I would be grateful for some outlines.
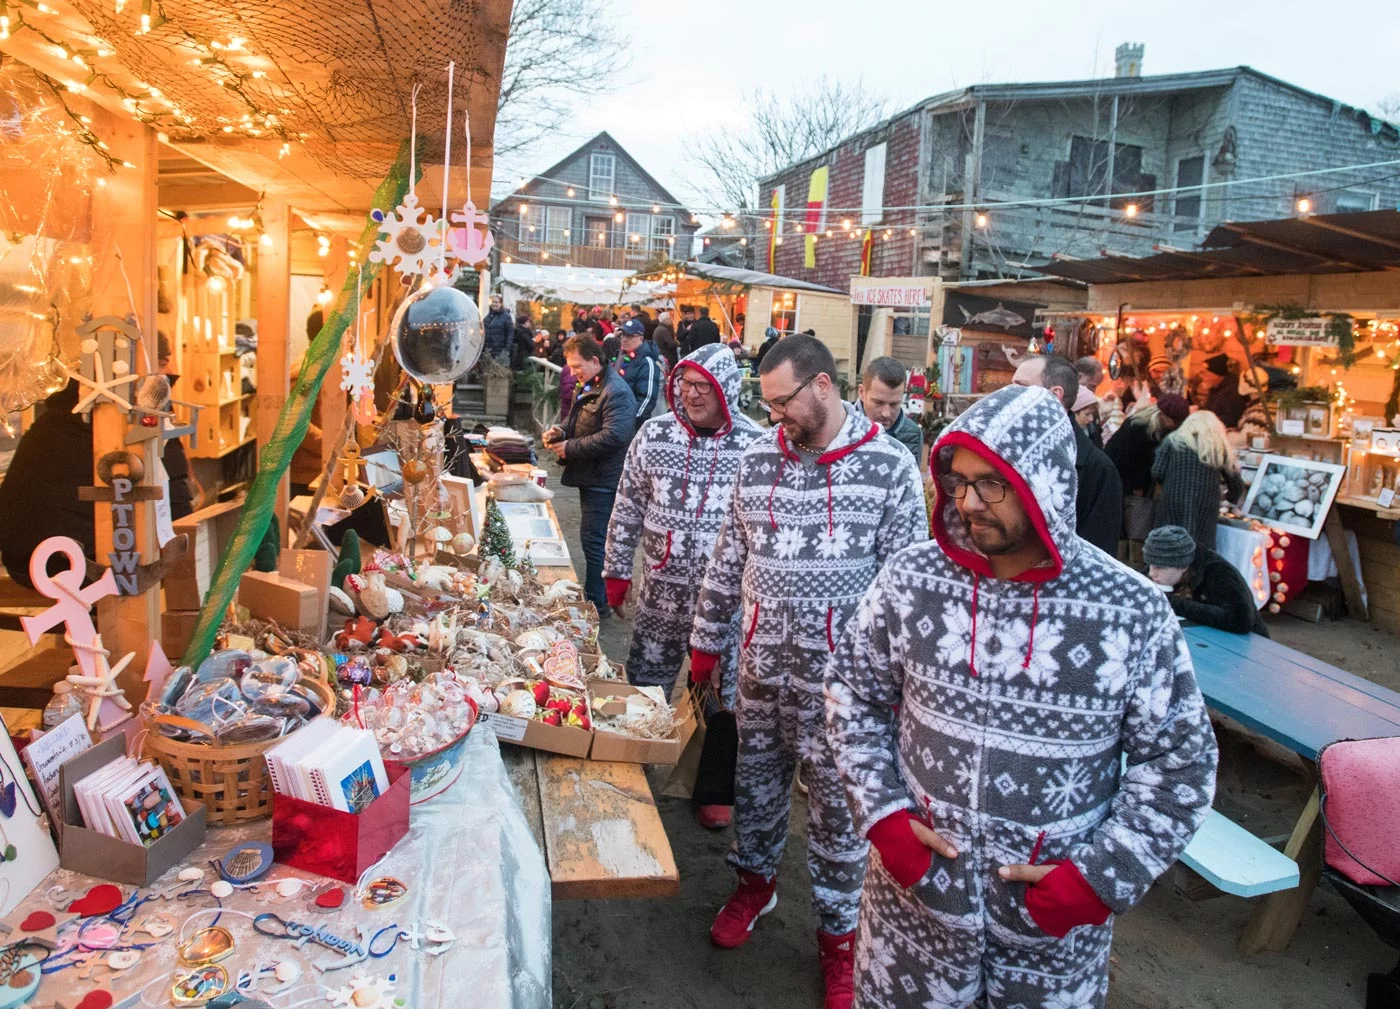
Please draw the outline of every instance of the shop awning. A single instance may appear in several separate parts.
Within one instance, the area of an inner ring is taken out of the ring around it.
[[[1295,217],[1251,222],[1225,222],[1209,233],[1201,250],[1162,248],[1157,254],[1145,257],[1109,256],[1093,260],[1058,259],[1035,268],[1040,273],[1095,284],[1106,284],[1162,280],[1166,281],[1306,274],[1355,273],[1400,269],[1400,210]]]
[[[500,276],[503,287],[513,288],[517,296],[530,300],[546,300],[583,305],[616,305],[621,304],[648,305],[668,298],[673,292],[673,286],[656,281],[627,281],[635,275],[629,270],[536,265],[517,263],[507,263],[500,266]]]
[[[720,284],[749,287],[765,287],[830,294],[844,295],[848,293],[808,282],[746,269],[711,263],[686,262],[678,266],[683,275],[694,279],[707,280]]]

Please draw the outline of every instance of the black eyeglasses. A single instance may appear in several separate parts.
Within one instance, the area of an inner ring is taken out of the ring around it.
[[[786,408],[821,372],[816,372],[804,381],[791,393],[782,397],[776,397],[769,401],[759,400],[758,404],[761,409],[770,414],[774,413],[785,412]]]
[[[964,500],[970,487],[974,488],[979,499],[986,504],[996,504],[1004,501],[1009,485],[1006,481],[988,477],[970,481],[956,474],[944,474],[939,477],[940,484],[945,493],[957,500]]]

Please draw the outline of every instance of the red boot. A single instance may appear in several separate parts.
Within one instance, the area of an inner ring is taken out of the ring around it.
[[[703,805],[698,807],[697,812],[698,821],[702,827],[711,830],[722,830],[730,825],[732,817],[732,807],[725,805]]]
[[[740,883],[737,889],[718,914],[710,932],[712,941],[715,945],[728,949],[737,948],[747,942],[758,919],[776,907],[776,877],[769,879],[755,873],[739,870]]]
[[[855,931],[839,936],[819,930],[817,934],[821,969],[823,974],[825,991],[824,1009],[851,1009],[853,1002],[853,979]]]

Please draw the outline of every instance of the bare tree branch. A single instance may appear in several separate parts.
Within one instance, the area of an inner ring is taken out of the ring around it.
[[[1400,91],[1380,100],[1377,102],[1378,112],[1392,123],[1400,123]]]
[[[730,207],[743,216],[759,206],[757,181],[790,164],[812,156],[885,119],[888,113],[888,99],[866,90],[861,82],[845,83],[822,76],[804,90],[783,101],[769,91],[758,90],[746,98],[751,110],[748,122],[739,128],[723,127],[700,141],[694,158],[705,176],[690,184],[715,206]]]
[[[618,73],[627,69],[630,57],[617,28],[611,0],[515,0],[512,9],[505,64],[498,103],[495,157],[519,153],[560,130],[572,116],[577,97],[605,93],[613,89]]]

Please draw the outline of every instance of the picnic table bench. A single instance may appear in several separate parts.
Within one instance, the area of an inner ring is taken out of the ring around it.
[[[1311,761],[1330,741],[1400,735],[1400,694],[1259,635],[1237,635],[1198,625],[1184,629],[1200,688],[1208,706]],[[1256,891],[1265,895],[1239,942],[1239,950],[1247,955],[1264,950],[1282,951],[1288,944],[1322,872],[1322,831],[1318,811],[1318,793],[1315,788],[1279,857],[1295,862],[1296,885],[1276,885]],[[1181,860],[1213,882],[1212,874],[1230,879],[1262,866],[1267,876],[1270,863],[1266,844],[1215,811]]]

